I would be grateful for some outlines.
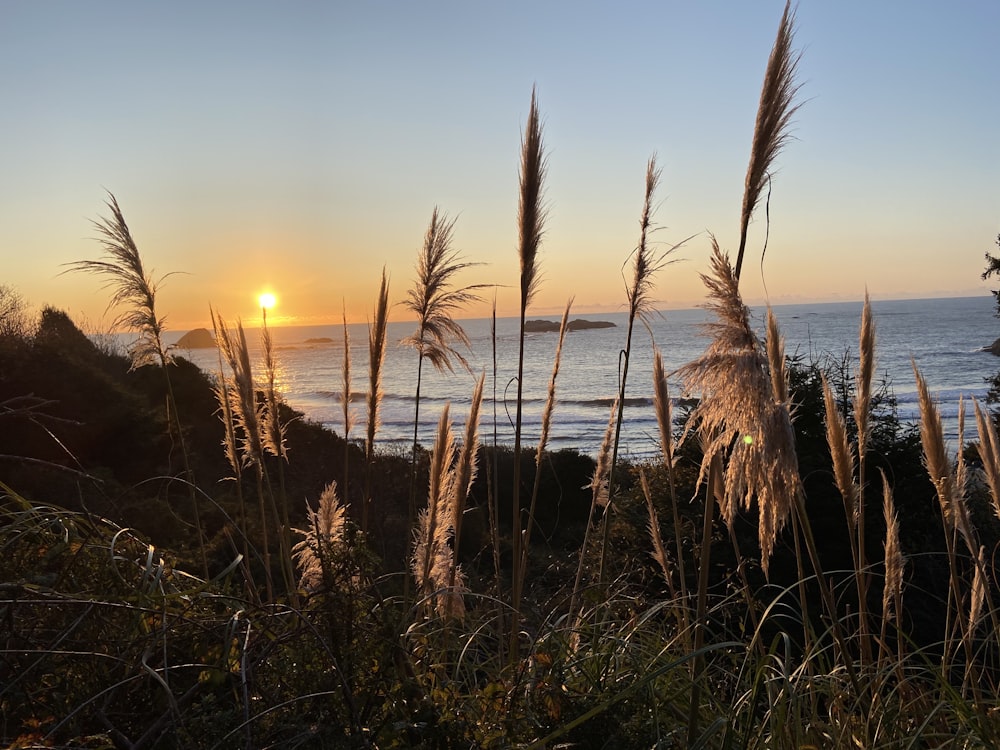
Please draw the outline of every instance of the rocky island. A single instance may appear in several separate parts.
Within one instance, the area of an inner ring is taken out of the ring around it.
[[[616,323],[605,321],[593,321],[582,319],[574,319],[567,324],[567,329],[571,331],[608,328],[616,327]],[[527,320],[524,325],[525,332],[557,332],[560,327],[560,323],[555,321],[543,320]]]
[[[191,349],[214,348],[217,344],[211,332],[204,328],[197,328],[183,335],[176,343],[176,348]]]

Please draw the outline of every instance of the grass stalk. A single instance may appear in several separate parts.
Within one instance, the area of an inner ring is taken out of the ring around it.
[[[342,310],[343,332],[343,344],[344,348],[341,374],[342,378],[341,399],[344,427],[343,483],[343,493],[345,497],[349,497],[349,469],[350,447],[349,436],[354,422],[351,407],[351,367],[350,336],[346,316],[346,303]]]
[[[492,387],[492,459],[487,465],[488,475],[488,509],[492,555],[494,569],[495,591],[498,601],[502,590],[502,579],[500,557],[499,515],[499,470],[497,396],[497,383],[498,369],[496,323],[496,296],[494,292],[491,315]]]
[[[661,178],[661,169],[656,166],[655,153],[647,162],[643,206],[640,218],[640,235],[638,244],[632,254],[633,262],[632,280],[624,282],[629,311],[625,347],[620,351],[619,366],[618,411],[616,422],[609,475],[609,513],[616,493],[614,480],[620,442],[621,427],[623,422],[627,380],[632,349],[632,339],[635,322],[639,320],[646,324],[649,331],[648,318],[652,311],[653,276],[666,262],[666,256],[674,247],[659,255],[654,252],[650,236],[654,228],[652,222],[654,194]],[[599,571],[600,582],[605,584],[605,568],[607,556],[609,525],[605,523]]]
[[[277,389],[277,364],[272,336],[267,323],[266,308],[262,308],[262,321],[261,336],[265,378],[263,418],[261,422],[263,452],[274,456],[278,475],[278,491],[276,495],[273,483],[267,480],[266,485],[278,531],[280,566],[287,593],[294,598],[296,589],[291,549],[291,530],[285,481],[284,463],[287,459],[286,426],[281,419],[279,399]],[[267,470],[262,456],[261,469],[266,478]]]
[[[734,273],[736,278],[740,278],[746,245],[749,224],[764,188],[768,181],[773,164],[778,154],[791,137],[789,131],[791,120],[798,108],[793,102],[798,86],[794,81],[800,55],[792,50],[794,17],[790,2],[786,3],[766,69],[757,113],[750,157],[746,174],[740,225],[740,241]]]
[[[884,544],[884,578],[882,602],[882,620],[879,641],[880,646],[879,671],[882,671],[882,665],[892,657],[888,648],[887,629],[890,622],[895,618],[897,635],[896,663],[901,665],[903,661],[902,649],[904,640],[899,626],[902,609],[903,575],[905,567],[905,559],[903,555],[900,542],[898,517],[893,500],[892,490],[885,473],[881,472],[883,492],[883,511],[886,527],[886,534]]]
[[[603,439],[598,452],[594,471],[588,486],[592,493],[587,522],[579,553],[578,564],[569,606],[569,616],[572,621],[578,617],[577,604],[582,583],[585,563],[589,550],[592,529],[598,508],[604,509],[602,523],[611,523],[606,511],[608,502],[608,486],[607,481],[615,423],[618,406],[616,400],[611,407]]]
[[[157,314],[156,298],[161,284],[171,273],[157,279],[145,268],[141,255],[114,194],[109,191],[106,205],[111,213],[110,218],[102,217],[93,223],[104,251],[103,259],[77,261],[66,264],[67,271],[93,274],[107,279],[104,286],[112,291],[108,307],[122,310],[112,322],[112,328],[124,328],[140,335],[128,350],[132,370],[149,365],[159,365],[163,374],[165,386],[167,421],[171,442],[176,438],[181,454],[185,480],[194,517],[203,576],[208,577],[207,551],[196,487],[169,370],[173,357],[163,340],[166,318]]]
[[[417,327],[414,333],[401,342],[416,349],[418,356],[410,487],[408,511],[408,528],[413,528],[416,511],[416,483],[419,434],[420,401],[423,367],[425,359],[440,372],[454,372],[453,360],[457,361],[467,370],[469,365],[464,357],[455,347],[456,342],[468,348],[470,340],[462,327],[453,316],[466,305],[481,300],[476,291],[485,285],[454,286],[454,277],[462,271],[476,264],[462,260],[459,252],[451,249],[454,220],[450,220],[435,207],[416,264],[417,279],[402,304],[417,316]]]
[[[563,346],[568,328],[568,319],[573,300],[567,302],[561,321],[551,377],[548,386],[547,397],[542,416],[540,437],[535,456],[535,474],[521,550],[521,560],[518,570],[519,576],[514,582],[514,594],[513,598],[515,609],[519,605],[523,592],[523,588],[527,573],[531,535],[535,522],[535,515],[541,479],[543,457],[546,450],[551,427],[552,416],[556,400],[556,383],[560,366]]]
[[[362,502],[362,532],[367,533],[372,494],[371,486],[376,435],[381,423],[381,405],[383,396],[382,383],[382,372],[385,357],[387,336],[389,284],[385,268],[383,267],[380,287],[375,307],[373,320],[369,326],[369,384],[366,402],[367,410],[365,452],[365,481]]]
[[[485,371],[478,380],[474,389],[462,444],[457,457],[453,479],[451,483],[452,501],[453,554],[457,558],[461,541],[462,526],[468,495],[477,474],[478,463],[480,414],[485,380]],[[449,589],[455,590],[458,567],[457,563],[453,563],[449,585]]]
[[[257,495],[259,504],[265,581],[267,600],[273,602],[274,598],[267,516],[265,508],[264,475],[265,471],[262,421],[263,413],[258,403],[245,333],[241,321],[237,320],[235,330],[231,330],[220,316],[216,316],[217,338],[221,351],[231,369],[236,397],[231,401],[233,417],[239,436],[239,447],[243,464],[255,468]]]
[[[865,503],[867,455],[871,429],[870,418],[875,357],[875,328],[869,296],[866,290],[859,336],[859,367],[856,379],[854,406],[855,423],[857,428],[857,449],[858,467],[856,529],[857,569],[861,572],[858,595],[859,601],[859,636],[862,646],[862,653],[869,664],[873,658],[870,637],[870,625],[868,613],[868,594],[870,586],[866,547],[866,512]]]
[[[527,123],[522,139],[520,178],[520,195],[518,215],[520,274],[520,307],[517,384],[512,499],[513,581],[521,580],[522,542],[522,511],[520,498],[522,437],[523,373],[526,311],[539,284],[539,272],[537,257],[542,235],[545,212],[543,205],[543,182],[546,169],[541,126],[535,89],[533,87]],[[512,624],[510,636],[510,659],[516,659],[521,616],[518,592],[514,592],[512,603]]]
[[[233,400],[235,396],[235,384],[232,377],[226,375],[223,365],[222,344],[217,347],[219,367],[218,379],[215,385],[215,395],[220,408],[220,416],[224,427],[223,450],[232,471],[236,490],[242,549],[244,570],[249,570],[250,559],[249,538],[245,499],[243,491],[243,462],[239,454],[233,406]],[[215,310],[210,310],[216,342],[221,342],[220,326],[222,322],[216,317]],[[256,594],[256,588],[252,583],[249,575],[246,575],[246,583],[248,590]]]
[[[678,585],[681,601],[688,602],[688,594],[682,538],[681,520],[675,483],[675,469],[672,404],[669,394],[668,382],[661,352],[658,347],[654,347],[653,376],[654,406],[660,437],[662,458],[667,472],[669,494],[674,534],[674,541],[679,581]],[[682,629],[685,633],[689,631],[689,625],[686,607],[681,607]]]

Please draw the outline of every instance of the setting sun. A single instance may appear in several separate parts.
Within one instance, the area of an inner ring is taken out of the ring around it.
[[[258,298],[258,303],[261,308],[267,310],[273,308],[276,304],[276,296],[272,293],[267,292],[259,295]]]

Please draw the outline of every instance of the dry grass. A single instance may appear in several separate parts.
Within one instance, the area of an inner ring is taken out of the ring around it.
[[[343,343],[343,355],[341,371],[341,386],[340,397],[344,428],[343,484],[345,496],[348,496],[349,486],[349,469],[350,433],[354,424],[354,419],[351,404],[352,393],[350,335],[346,317],[346,303],[342,309]]]
[[[885,642],[885,626],[892,618],[894,611],[898,618],[900,612],[903,588],[903,575],[905,567],[905,559],[902,552],[900,537],[898,516],[895,509],[891,486],[883,471],[882,475],[883,497],[883,512],[886,528],[884,544],[885,576],[882,603],[883,633],[880,641]]]
[[[321,590],[324,583],[324,565],[330,566],[329,558],[335,547],[344,542],[344,528],[347,517],[347,508],[341,503],[338,495],[336,482],[332,482],[323,490],[316,510],[307,505],[308,528],[306,530],[294,529],[303,539],[292,546],[292,553],[300,574],[298,586],[309,593]]]
[[[128,349],[133,368],[154,364],[166,365],[170,360],[170,355],[162,339],[166,318],[156,315],[156,295],[165,276],[157,280],[145,269],[140,253],[115,196],[109,192],[106,204],[111,212],[111,218],[103,217],[93,223],[105,253],[102,260],[85,260],[69,263],[67,270],[94,274],[106,278],[105,286],[112,291],[108,308],[121,308],[121,312],[113,319],[112,328],[123,328],[139,333],[139,339]]]
[[[382,372],[385,356],[387,339],[389,284],[385,268],[383,268],[378,296],[375,305],[373,321],[369,324],[369,383],[366,398],[367,413],[365,451],[365,486],[363,496],[362,523],[362,531],[367,533],[371,496],[371,474],[375,448],[375,438],[381,423],[381,405],[383,397],[382,382]]]
[[[724,483],[720,496],[720,512],[730,525],[741,508],[749,508],[755,501],[760,509],[759,538],[763,567],[766,572],[776,536],[789,517],[795,496],[801,491],[790,411],[787,403],[774,401],[766,356],[750,324],[749,313],[741,298],[734,270],[713,239],[712,273],[702,276],[710,300],[705,306],[715,314],[716,321],[706,325],[711,339],[704,355],[680,369],[687,392],[701,396],[693,415],[706,445],[699,480],[706,480],[713,458],[726,456]]]
[[[468,348],[468,336],[454,317],[465,305],[482,300],[475,290],[485,285],[455,286],[455,277],[462,271],[478,264],[462,260],[460,253],[452,248],[452,237],[455,220],[450,220],[435,207],[417,261],[417,278],[402,304],[417,316],[417,329],[412,335],[403,339],[402,344],[413,347],[439,371],[454,371],[453,360],[457,360],[464,368],[468,366],[464,357],[455,347],[455,341]]]
[[[756,120],[750,158],[747,169],[741,214],[740,243],[734,272],[736,279],[740,278],[749,224],[764,188],[768,181],[772,166],[778,154],[790,138],[789,129],[791,120],[799,106],[792,103],[799,86],[795,83],[795,75],[800,55],[794,52],[792,47],[793,37],[794,14],[788,1],[785,7],[774,44],[767,65]]]
[[[455,553],[460,548],[462,525],[465,512],[467,499],[478,472],[479,429],[481,408],[485,381],[485,373],[483,373],[477,382],[473,392],[470,409],[462,442],[452,473],[451,483],[454,545]],[[450,587],[455,589],[457,564],[453,568]]]
[[[626,278],[625,287],[629,310],[625,348],[620,352],[619,365],[618,411],[612,448],[609,475],[609,504],[613,502],[615,493],[615,477],[626,396],[626,389],[632,349],[632,340],[635,322],[639,320],[644,323],[652,340],[652,332],[649,326],[649,317],[653,312],[653,275],[667,263],[667,257],[677,246],[671,247],[659,254],[654,251],[651,236],[654,229],[652,221],[655,193],[663,173],[656,165],[655,153],[648,161],[645,178],[643,206],[640,217],[640,235],[638,244],[632,254],[633,270],[631,284]],[[600,568],[603,576],[606,565],[609,526],[605,524],[603,537]]]
[[[654,505],[645,469],[640,469],[640,482],[647,509],[648,519],[647,529],[649,534],[652,548],[650,554],[659,567],[670,593],[671,598],[676,599],[679,594],[673,581],[673,567],[671,563],[661,536],[659,518]]]
[[[537,256],[542,237],[545,212],[543,205],[544,179],[546,168],[542,137],[542,130],[535,89],[533,88],[525,131],[522,135],[519,204],[517,221],[519,238],[518,251],[520,266],[520,316],[516,403],[515,407],[512,518],[513,540],[513,581],[523,581],[522,563],[524,559],[522,531],[523,526],[521,496],[521,468],[523,405],[524,348],[526,311],[538,287],[540,278]],[[510,637],[510,658],[517,658],[520,611],[519,592],[516,582],[513,594],[513,616]]]
[[[845,420],[840,412],[829,382],[824,374],[822,381],[825,408],[826,436],[832,460],[835,481],[844,503],[849,527],[853,533],[856,529],[859,514],[858,497],[858,488],[854,480],[854,457],[849,444]],[[856,567],[858,563],[857,554],[852,545],[852,554]]]
[[[472,445],[465,446],[457,461],[448,405],[446,405],[440,418],[434,447],[431,454],[428,501],[418,520],[411,558],[411,569],[416,581],[418,593],[423,597],[425,614],[436,613],[438,617],[461,618],[465,612],[463,594],[466,590],[464,577],[457,563],[455,549],[451,543],[456,533],[455,519],[465,501],[469,486],[475,475],[475,451]],[[474,403],[465,436],[475,435],[478,430],[478,403]],[[481,402],[481,378],[474,401]]]
[[[931,396],[926,381],[914,365],[914,372],[916,381],[921,418],[920,431],[926,469],[935,488],[943,516],[947,526],[961,536],[970,554],[974,556],[978,553],[978,547],[966,504],[964,481],[960,485],[956,478],[956,474],[947,456],[941,420],[936,404]]]
[[[546,169],[546,160],[542,142],[542,130],[535,91],[533,87],[527,123],[522,139],[520,178],[520,196],[518,216],[521,308],[526,308],[537,290],[539,279],[537,256],[542,237],[546,211],[543,205],[543,186]]]
[[[979,440],[977,447],[989,488],[994,514],[1000,519],[1000,444],[998,440],[995,423],[988,413],[981,407],[978,401],[974,401],[974,408],[977,424]]]

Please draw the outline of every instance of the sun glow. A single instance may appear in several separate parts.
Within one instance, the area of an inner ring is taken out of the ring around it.
[[[265,310],[270,310],[275,306],[277,301],[275,295],[269,292],[259,294],[258,301],[260,307]]]

